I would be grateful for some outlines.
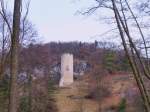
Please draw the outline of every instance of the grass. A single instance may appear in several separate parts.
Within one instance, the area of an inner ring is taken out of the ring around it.
[[[84,99],[84,97],[86,94],[86,92],[84,91],[86,88],[83,83],[85,82],[78,81],[76,82],[69,88],[59,88],[56,92],[54,96],[55,100],[56,98],[56,103],[58,110],[58,112],[82,112],[83,109],[84,111],[85,112],[96,112],[98,107],[98,105],[96,101],[88,100],[89,99]],[[72,96],[76,98],[72,98],[69,96]]]

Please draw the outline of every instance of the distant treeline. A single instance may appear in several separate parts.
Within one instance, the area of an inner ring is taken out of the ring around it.
[[[121,48],[114,44],[116,43],[106,42],[100,42],[96,41],[93,43],[73,42],[52,42],[44,44],[30,44],[28,47],[24,48],[21,49],[20,58],[20,70],[26,70],[29,68],[33,68],[31,69],[44,67],[45,68],[50,67],[59,62],[60,62],[60,58],[61,54],[66,53],[72,53],[76,59],[88,61],[92,66],[96,66],[94,65],[99,64],[104,67],[107,71],[111,72],[118,71],[128,71],[129,69],[129,65],[126,57],[124,52],[122,48]]]

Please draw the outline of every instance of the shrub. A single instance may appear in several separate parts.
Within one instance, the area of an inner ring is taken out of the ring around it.
[[[20,99],[19,112],[29,112],[29,104],[28,106],[29,100],[27,99],[30,99],[26,96],[24,96]]]
[[[118,108],[118,112],[125,112],[126,108],[126,100],[127,99],[123,98],[120,103]]]
[[[0,112],[4,112],[7,111],[8,104],[9,90],[9,79],[8,75],[5,75],[1,81],[0,79]]]

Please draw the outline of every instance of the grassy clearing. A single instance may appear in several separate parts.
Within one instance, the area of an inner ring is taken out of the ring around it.
[[[58,112],[82,112],[83,109],[84,111],[85,112],[95,112],[97,111],[97,107],[98,105],[96,101],[95,101],[84,99],[85,94],[86,96],[85,88],[86,90],[86,86],[84,86],[84,82],[78,81],[75,82],[75,83],[68,88],[59,88],[55,93],[54,97],[56,101],[57,109],[58,107]]]

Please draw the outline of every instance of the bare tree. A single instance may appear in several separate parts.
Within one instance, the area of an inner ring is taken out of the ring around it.
[[[9,51],[10,46],[9,42],[10,43],[11,28],[9,22],[10,24],[9,20],[10,22],[9,18],[10,20],[10,15],[6,13],[7,9],[8,8],[4,5],[4,1],[2,0],[0,2],[1,10],[0,8],[0,12],[1,26],[0,24],[1,31],[0,33],[2,34],[1,45],[2,45],[1,48],[1,63],[0,67],[1,65],[0,74],[0,78],[4,77],[3,76],[3,72],[5,71],[5,67],[8,55],[7,56],[7,51]]]
[[[12,13],[7,9],[7,5],[5,1],[4,3],[4,0],[0,0],[0,4],[1,6],[0,11],[1,27],[0,25],[2,37],[1,42],[2,46],[1,51],[1,65],[0,74],[0,78],[2,78],[5,71],[8,67],[7,65],[7,68],[5,67],[7,63],[8,63],[10,59],[9,60],[10,56],[10,44],[11,44],[10,40],[11,40],[10,38],[12,34],[12,28],[11,26],[13,21],[12,20],[13,16],[12,18]],[[34,41],[35,41],[35,38],[37,38],[37,34],[38,35],[36,30],[35,29],[34,25],[28,20],[29,9],[30,5],[30,0],[28,0],[25,4],[24,2],[24,6],[25,12],[21,15],[23,15],[21,19],[19,42],[19,47],[21,48],[28,45]],[[5,50],[5,54],[4,52]]]
[[[137,19],[136,18],[130,6],[128,1],[126,0],[94,0],[97,4],[97,6],[90,8],[82,14],[87,14],[92,13],[100,8],[111,9],[111,12],[112,10],[115,17],[116,24],[118,28],[122,42],[126,55],[128,59],[133,72],[134,77],[136,81],[141,94],[141,96],[143,100],[145,106],[145,110],[146,112],[150,112],[150,97],[147,88],[146,88],[144,83],[143,76],[145,76],[149,81],[150,79],[149,70],[148,65],[149,65],[146,61],[146,64],[143,60],[144,56],[140,56],[140,54],[136,45],[135,44],[131,35],[131,31],[128,22],[128,17],[126,13],[124,12],[127,11],[131,14],[132,17],[130,17],[136,24],[139,30],[139,32],[143,40],[145,52],[146,52],[147,61],[149,60],[147,51],[147,47],[145,42],[145,38],[140,26]],[[126,5],[124,7],[123,5],[124,1]]]
[[[124,32],[125,32],[128,38],[130,43],[130,47],[131,47],[135,50],[136,54],[140,61],[141,61],[141,58],[140,58],[136,48],[129,33],[128,27],[126,22],[124,23],[121,17],[117,7],[116,4],[117,3],[113,0],[112,0],[113,8],[115,16],[117,23],[121,38],[122,38],[123,45],[126,52],[126,54],[128,58],[130,64],[132,68],[134,76],[138,86],[141,93],[141,95],[143,99],[145,107],[145,110],[148,112],[150,111],[150,100],[146,89],[144,85],[143,78],[142,80],[141,74],[138,67],[137,62],[137,60],[135,60],[135,57],[131,57],[129,51],[128,47],[127,49],[127,44],[125,39]],[[135,56],[135,54],[132,50],[132,55]],[[143,69],[145,69],[144,66]]]
[[[12,33],[11,40],[11,75],[10,90],[9,106],[9,112],[17,112],[17,82],[18,66],[18,55],[19,51],[18,53],[19,43],[20,27],[21,10],[21,8],[22,0],[15,0],[14,2],[14,6],[13,21]]]

